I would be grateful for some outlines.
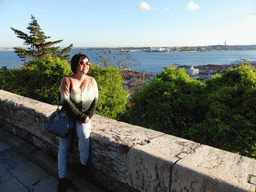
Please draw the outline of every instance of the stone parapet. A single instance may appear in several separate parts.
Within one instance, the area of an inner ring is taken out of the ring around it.
[[[97,115],[94,115],[92,120],[91,141],[91,155],[90,160],[94,170],[92,177],[112,191],[167,191],[224,191],[248,191],[255,192],[256,178],[256,160],[211,147],[188,140],[141,127],[121,122]],[[0,122],[5,129],[43,149],[44,152],[55,158],[57,157],[58,142],[58,138],[50,134],[44,130],[48,116],[58,107],[1,90],[0,91]],[[69,162],[79,161],[79,152],[77,146],[77,138],[75,138],[69,154]]]

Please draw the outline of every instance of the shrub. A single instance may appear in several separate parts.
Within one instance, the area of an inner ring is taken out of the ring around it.
[[[256,105],[256,87],[255,89],[256,77],[253,68],[249,66],[242,65],[235,69],[232,69],[221,75],[216,76],[213,78],[206,81],[207,85],[206,87],[207,91],[204,98],[203,106],[205,113],[200,123],[191,126],[189,130],[189,138],[198,142],[202,143],[226,150],[234,152],[251,157],[256,158],[255,148],[256,146]]]
[[[45,102],[53,104],[60,104],[59,90],[61,79],[65,76],[70,75],[71,71],[70,67],[67,61],[61,60],[60,58],[47,55],[47,56],[34,59],[26,64],[26,68],[25,65],[18,69],[10,69],[5,72],[5,80],[4,89],[8,91],[35,99]]]
[[[138,92],[133,95],[131,102],[132,103],[131,107],[127,107],[127,111],[120,119],[128,122],[160,131],[170,134],[180,136],[186,136],[188,128],[199,120],[198,116],[197,109],[201,99],[201,94],[204,88],[198,81],[189,79],[189,76],[185,72],[183,68],[178,70],[170,65],[169,68],[165,67],[165,69],[161,74],[157,75],[155,79],[142,89]]]
[[[91,70],[89,75],[95,78],[96,81],[98,85],[99,93],[99,101],[97,107],[96,113],[103,116],[116,119],[115,118],[121,113],[122,113],[127,103],[127,98],[128,92],[124,90],[121,86],[123,82],[122,77],[120,73],[120,70],[112,66],[105,67],[92,65]]]
[[[256,81],[256,77],[252,67],[243,65],[235,69],[231,69],[223,74],[214,76],[203,84],[189,78],[183,69],[178,70],[172,67],[167,68],[160,74],[148,85],[133,96],[131,107],[127,107],[127,112],[122,116],[122,120],[153,129],[192,140],[226,150],[250,157],[256,158],[256,89],[255,85]]]

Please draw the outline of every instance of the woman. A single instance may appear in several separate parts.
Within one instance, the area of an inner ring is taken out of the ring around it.
[[[97,84],[94,78],[87,75],[91,69],[91,65],[89,60],[87,56],[83,54],[77,54],[72,57],[71,62],[71,69],[74,74],[63,78],[61,83],[60,90],[63,108],[68,114],[70,118],[74,121],[75,128],[79,139],[79,146],[81,167],[84,171],[89,157],[90,133],[91,127],[91,119],[95,111],[98,100],[98,89]],[[58,170],[59,178],[58,191],[65,191],[68,186],[70,185],[70,181],[67,180],[67,153],[69,149],[70,143],[70,137],[66,138],[60,138],[58,157]]]

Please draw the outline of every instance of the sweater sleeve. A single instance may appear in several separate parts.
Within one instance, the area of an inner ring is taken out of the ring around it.
[[[64,77],[62,80],[60,88],[60,91],[62,103],[62,109],[67,112],[67,113],[71,119],[79,121],[84,122],[86,118],[88,115],[85,114],[80,111],[70,99],[70,85],[71,87],[70,78],[68,77]]]
[[[91,119],[93,115],[95,110],[96,110],[96,109],[98,102],[98,87],[96,82],[95,79],[93,84],[94,92],[94,99],[90,107],[87,111],[86,113]]]

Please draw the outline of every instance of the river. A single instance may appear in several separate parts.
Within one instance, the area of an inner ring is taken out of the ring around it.
[[[155,74],[161,72],[163,68],[171,64],[176,64],[194,66],[212,64],[220,65],[229,64],[235,61],[240,59],[241,57],[250,61],[256,61],[256,50],[250,50],[246,51],[222,51],[200,52],[180,52],[176,53],[156,52],[131,52],[129,53],[133,59],[135,59],[141,64],[132,70],[143,71],[147,73]],[[18,66],[22,63],[21,60],[14,51],[0,51],[0,68],[4,66],[11,68]],[[96,50],[88,50],[82,49],[80,50],[76,49],[72,49],[70,53],[71,57],[75,54],[81,51],[81,52],[85,54],[90,58],[91,62],[97,64],[98,62],[96,58]]]

